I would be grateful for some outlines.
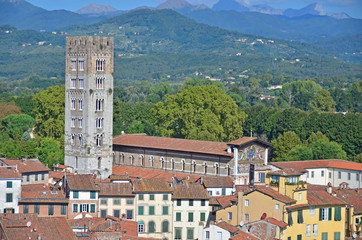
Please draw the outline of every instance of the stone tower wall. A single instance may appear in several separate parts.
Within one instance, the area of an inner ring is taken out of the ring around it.
[[[114,51],[113,38],[109,37],[68,37],[66,40],[66,47],[65,96],[65,164],[71,166],[79,173],[94,173],[102,178],[106,178],[111,174],[112,168],[112,143],[113,121],[113,67]],[[103,79],[101,85],[96,79]],[[102,122],[97,124],[97,119]]]

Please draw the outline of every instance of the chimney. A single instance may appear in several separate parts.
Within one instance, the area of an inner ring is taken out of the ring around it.
[[[327,185],[327,192],[330,194],[332,194],[332,184],[329,182]]]

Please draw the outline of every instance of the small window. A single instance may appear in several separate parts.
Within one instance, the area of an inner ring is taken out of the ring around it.
[[[351,173],[348,173],[348,180],[351,180]]]
[[[324,177],[324,170],[322,170],[321,173],[321,177]]]
[[[77,63],[75,59],[72,59],[71,61],[72,71],[76,71],[77,69]]]
[[[316,207],[312,206],[310,208],[310,215],[315,215],[315,208]]]
[[[144,206],[138,206],[138,215],[144,215]]]
[[[7,181],[7,185],[6,188],[12,188],[12,181]]]
[[[249,205],[249,200],[247,198],[245,201],[245,206],[248,207]]]
[[[26,175],[26,181],[29,182],[30,180],[30,175]]]
[[[313,235],[314,237],[318,236],[318,224],[313,224]]]
[[[200,215],[200,221],[205,221],[206,217],[204,216],[206,216],[205,212],[201,212]]]
[[[332,174],[333,173],[329,172],[329,178],[332,178]]]
[[[101,199],[101,205],[107,205],[107,199]]]
[[[96,199],[96,192],[95,191],[91,191],[90,194],[90,199]]]
[[[73,191],[73,199],[78,199],[79,197],[79,191]]]
[[[73,213],[77,213],[78,211],[78,204],[73,204]]]
[[[224,188],[222,188],[222,195],[225,196],[226,194],[226,189]]]
[[[84,59],[79,59],[79,69],[80,71],[84,71]]]
[[[73,77],[71,79],[71,87],[69,88],[73,89],[76,89],[76,79],[77,78]]]
[[[314,171],[311,171],[311,178],[314,178]]]
[[[176,221],[181,221],[181,212],[176,212]]]
[[[126,202],[127,205],[133,205],[133,199],[128,199]]]
[[[29,208],[28,204],[24,204],[26,205],[23,205],[23,213],[28,213],[29,212]]]
[[[48,205],[48,215],[54,215],[54,205]]]
[[[139,194],[139,200],[144,200],[144,195],[143,194]]]
[[[163,200],[168,200],[168,195],[166,194],[163,195]]]
[[[177,206],[181,206],[181,199],[177,199]]]
[[[245,221],[248,222],[249,220],[249,214],[245,214]]]
[[[334,240],[341,240],[341,233],[339,232],[334,232]]]
[[[188,222],[193,222],[194,218],[193,220],[193,212],[189,212],[188,215]]]
[[[41,175],[41,180],[45,180],[45,174],[43,172]]]
[[[155,215],[155,207],[153,206],[149,206],[149,215]]]
[[[203,199],[201,201],[201,206],[205,206],[206,205],[206,201],[207,200]]]
[[[187,228],[187,240],[194,240],[194,228]]]
[[[193,199],[190,199],[189,202],[189,206],[193,206],[194,204]]]
[[[84,89],[84,79],[83,78],[79,78],[79,89]]]
[[[359,173],[356,173],[356,181],[359,181]]]
[[[114,205],[120,205],[121,203],[120,199],[114,199],[113,202]]]
[[[276,204],[275,207],[276,210],[279,210],[279,204]]]
[[[95,204],[91,204],[90,207],[91,207],[90,211],[91,213],[95,213],[96,204],[95,206]]]
[[[150,221],[148,224],[148,232],[150,233],[154,233],[155,231],[155,222],[154,221]]]
[[[338,179],[341,179],[341,176],[342,174],[340,170],[338,173]]]
[[[322,232],[322,240],[328,240],[328,232]]]
[[[138,231],[139,233],[143,233],[144,231],[144,223],[143,222],[139,222],[138,225]]]
[[[127,219],[133,219],[133,210],[126,210],[126,215]]]
[[[165,215],[168,215],[168,206],[163,206],[163,213],[161,214]]]
[[[302,193],[299,193],[298,196],[298,200],[302,200]]]
[[[101,209],[101,217],[104,218],[107,216],[107,209]]]
[[[228,220],[232,220],[232,212],[228,212]]]
[[[61,205],[61,215],[66,215],[66,205]]]
[[[154,200],[155,199],[155,195],[154,194],[150,194],[149,198],[150,200]]]
[[[120,218],[120,210],[114,210],[113,212],[113,216],[117,218]]]
[[[168,232],[169,232],[169,222],[167,221],[163,221],[162,224],[162,232],[165,232],[163,233]]]
[[[7,203],[12,202],[13,202],[13,194],[11,193],[6,193],[6,201]]]
[[[39,214],[40,210],[39,212],[40,208],[40,207],[37,203],[35,206],[34,204],[34,213],[35,213]]]

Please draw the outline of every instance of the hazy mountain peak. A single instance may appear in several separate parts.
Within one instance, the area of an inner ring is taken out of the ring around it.
[[[245,2],[237,0],[220,0],[215,4],[213,5],[212,9],[217,10],[227,10],[244,11],[249,11],[250,9],[248,5]]]
[[[0,2],[8,2],[12,3],[21,2],[25,2],[25,0],[0,0]]]
[[[118,10],[113,7],[109,5],[104,5],[90,4],[76,11],[76,13],[81,14],[89,14],[102,13],[106,13],[117,12]]]
[[[193,6],[187,1],[185,0],[167,0],[167,1],[157,6],[158,9],[178,9],[189,8]]]

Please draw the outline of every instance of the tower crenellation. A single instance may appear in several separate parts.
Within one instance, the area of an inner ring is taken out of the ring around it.
[[[66,40],[66,50],[65,93],[66,97],[65,106],[65,164],[73,167],[79,173],[89,173],[96,174],[102,178],[106,178],[111,174],[112,168],[112,147],[113,117],[113,74],[114,42],[112,37],[96,37],[84,36],[82,37],[68,37]]]

